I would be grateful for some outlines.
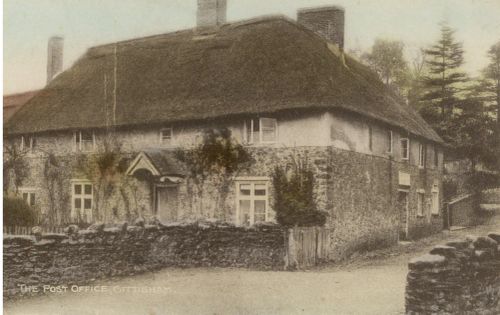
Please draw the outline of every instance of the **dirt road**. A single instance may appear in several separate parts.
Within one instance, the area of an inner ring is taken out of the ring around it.
[[[303,314],[400,314],[404,312],[404,294],[408,260],[427,251],[434,245],[453,239],[461,238],[468,234],[479,235],[492,231],[500,231],[500,223],[498,219],[494,224],[465,230],[446,232],[411,244],[398,246],[357,257],[344,266],[333,266],[311,271],[299,272],[263,272],[235,269],[167,269],[160,272],[131,277],[124,279],[100,282],[92,288],[78,288],[84,290],[107,288],[107,292],[57,293],[15,302],[7,302],[4,306],[4,313],[25,315],[46,314],[54,315],[65,314],[77,315],[84,314],[120,314]]]

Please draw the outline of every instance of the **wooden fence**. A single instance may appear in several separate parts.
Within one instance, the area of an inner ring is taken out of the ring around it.
[[[3,226],[3,234],[6,235],[31,235],[32,233],[32,228],[34,227],[20,226]],[[64,227],[40,227],[42,231],[43,234],[54,233],[64,233]]]
[[[286,262],[286,266],[290,268],[297,268],[302,269],[314,266],[329,260],[329,255],[328,255],[330,244],[330,229],[319,227],[296,227],[288,230],[288,238]]]

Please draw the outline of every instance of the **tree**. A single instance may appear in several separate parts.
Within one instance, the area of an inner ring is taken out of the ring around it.
[[[487,67],[483,70],[483,74],[482,89],[485,94],[485,102],[488,110],[492,117],[496,118],[496,126],[494,134],[496,139],[497,167],[500,172],[500,149],[500,40],[490,48],[488,52],[488,55],[490,62]]]
[[[449,27],[446,23],[442,23],[440,39],[428,49],[425,50],[426,58],[426,63],[429,73],[424,80],[424,87],[426,91],[422,100],[424,103],[420,111],[423,118],[435,128],[442,136],[446,136],[446,125],[453,115],[455,107],[458,101],[459,84],[465,82],[467,77],[460,69],[464,61],[462,43],[456,42],[454,36],[455,31]]]
[[[407,83],[407,92],[406,94],[408,102],[408,105],[419,111],[420,110],[421,100],[423,98],[424,92],[423,80],[426,74],[426,57],[424,49],[420,49],[417,54],[413,59],[409,68],[407,76],[408,76]]]
[[[230,130],[226,128],[221,128],[217,129],[208,129],[204,131],[202,143],[191,149],[179,149],[176,153],[176,157],[187,166],[190,178],[196,185],[200,207],[199,212],[204,214],[203,203],[203,196],[205,183],[209,178],[216,188],[218,195],[216,205],[217,217],[222,220],[226,219],[226,200],[232,183],[236,174],[243,169],[249,167],[253,160],[245,148],[232,139]]]
[[[362,55],[362,60],[366,62],[373,70],[377,72],[381,79],[386,85],[397,89],[402,87],[406,79],[407,63],[404,57],[404,43],[400,41],[395,41],[380,39],[376,39],[370,53],[366,53]]]

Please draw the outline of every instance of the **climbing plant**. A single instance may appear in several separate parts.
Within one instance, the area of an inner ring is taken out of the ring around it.
[[[274,190],[274,208],[278,223],[284,226],[323,226],[326,221],[326,213],[317,209],[314,192],[314,174],[308,163],[307,158],[297,159],[293,157],[291,165],[285,166],[276,166],[272,174],[272,179]]]
[[[209,179],[218,193],[216,203],[217,218],[223,220],[227,218],[226,201],[230,188],[235,176],[241,171],[249,167],[254,162],[250,154],[242,145],[238,143],[232,138],[230,130],[226,128],[204,129],[202,142],[193,148],[187,149],[180,149],[176,151],[176,157],[187,166],[189,179],[193,182],[196,187],[200,209],[198,210],[202,215],[204,212],[203,206],[204,190],[205,183]]]
[[[18,188],[19,188],[28,175],[28,164],[26,160],[26,151],[19,148],[13,141],[5,140],[4,147],[3,175],[3,189],[5,193],[10,189],[12,189],[14,193],[17,193]]]
[[[125,176],[127,161],[121,149],[122,145],[111,134],[106,136],[95,154],[78,156],[76,170],[92,182],[94,191],[94,198],[93,215],[94,221],[105,221],[117,217],[117,213],[116,204],[111,208],[112,197],[115,193],[123,199],[127,219],[131,220],[129,192],[133,195],[134,185],[130,182],[129,178]],[[110,208],[114,209],[110,213]]]

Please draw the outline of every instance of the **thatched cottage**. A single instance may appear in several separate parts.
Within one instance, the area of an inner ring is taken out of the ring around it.
[[[12,144],[24,151],[29,172],[16,189],[57,224],[79,220],[122,220],[140,216],[156,216],[166,222],[210,218],[223,219],[239,225],[249,225],[274,219],[270,173],[275,165],[285,165],[296,156],[307,157],[315,171],[315,197],[320,209],[328,211],[327,225],[331,228],[334,251],[338,253],[395,241],[399,237],[410,238],[440,230],[443,222],[441,210],[443,156],[442,141],[414,110],[397,99],[369,69],[344,52],[344,9],[332,7],[299,10],[297,22],[281,16],[266,17],[233,23],[225,23],[225,0],[200,0],[198,11],[198,24],[196,28],[93,47],[72,66],[57,76],[13,116],[6,126],[6,145]],[[250,169],[239,172],[229,192],[224,213],[215,207],[218,192],[208,185],[202,205],[194,200],[193,184],[187,177],[185,168],[175,157],[174,150],[196,144],[203,130],[214,126],[230,128],[234,139],[245,146],[256,161]],[[105,198],[98,191],[97,182],[82,170],[82,161],[100,153],[110,134],[124,157],[121,176]]]

